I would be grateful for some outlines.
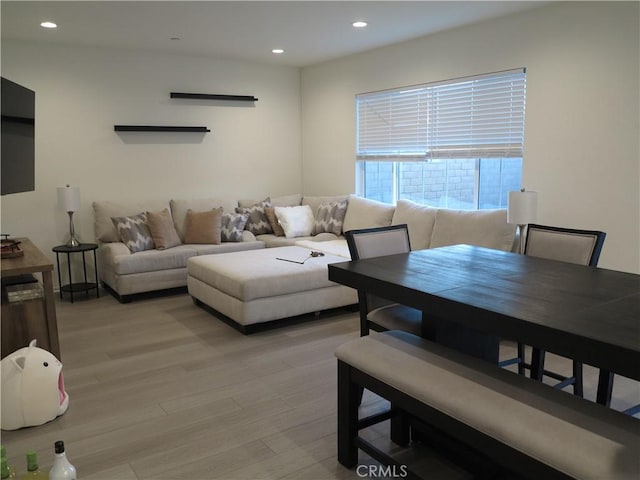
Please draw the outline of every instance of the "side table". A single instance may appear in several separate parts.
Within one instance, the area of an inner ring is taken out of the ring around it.
[[[98,275],[96,252],[98,245],[93,243],[82,243],[75,247],[64,245],[55,246],[52,250],[56,253],[56,257],[58,273],[58,280],[60,287],[60,298],[63,299],[63,292],[69,292],[71,304],[75,301],[73,296],[75,292],[83,292],[88,293],[91,289],[96,289],[96,297],[99,298]],[[82,253],[83,268],[84,278],[84,282],[78,282],[74,283],[72,279],[71,266],[71,255],[75,253]],[[93,252],[95,278],[95,282],[88,282],[87,275],[85,252]],[[67,255],[68,284],[62,286],[59,256],[60,252]]]
[[[53,265],[49,258],[27,238],[18,238],[24,251],[23,256],[4,259],[0,262],[1,277],[4,278],[36,273],[41,275],[44,292],[44,298],[11,303],[2,294],[1,329],[2,357],[28,345],[29,341],[35,338],[39,347],[48,350],[61,360],[52,276]]]

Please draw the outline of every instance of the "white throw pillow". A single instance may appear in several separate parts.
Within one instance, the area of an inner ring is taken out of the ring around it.
[[[313,212],[310,206],[306,205],[301,206],[285,207],[274,207],[275,214],[285,233],[286,238],[290,238],[306,236],[310,236],[313,229],[315,220]]]
[[[412,250],[419,250],[429,248],[436,216],[437,208],[431,207],[406,200],[398,199],[392,221],[392,225],[407,224],[408,228],[411,246]]]
[[[343,225],[343,231],[346,232],[350,230],[377,227],[390,226],[395,209],[394,205],[384,203],[368,199],[354,195],[349,196],[347,211]]]

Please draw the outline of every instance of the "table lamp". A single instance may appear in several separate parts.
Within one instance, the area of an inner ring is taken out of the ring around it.
[[[517,225],[517,229],[519,237],[519,248],[518,253],[524,253],[524,231],[527,224],[534,223],[537,219],[537,192],[533,191],[527,191],[523,188],[519,191],[510,191],[508,196],[507,223]]]
[[[80,210],[80,195],[79,188],[66,185],[66,187],[57,187],[58,204],[60,208],[68,213],[69,217],[70,240],[65,244],[69,247],[76,247],[80,245],[80,241],[76,238],[73,220],[73,212]]]

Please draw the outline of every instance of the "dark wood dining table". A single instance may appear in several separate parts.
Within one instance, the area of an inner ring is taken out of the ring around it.
[[[416,308],[423,311],[423,336],[438,341],[435,324],[449,322],[496,339],[510,339],[600,368],[597,402],[608,405],[613,373],[640,380],[640,275],[555,261],[469,245],[455,245],[401,254],[332,264],[328,266],[330,280]]]

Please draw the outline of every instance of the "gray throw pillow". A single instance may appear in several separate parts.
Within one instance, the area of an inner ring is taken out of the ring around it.
[[[147,216],[145,211],[134,216],[118,217],[111,217],[112,221],[121,241],[127,246],[132,253],[154,249],[155,245],[151,234],[147,224]]]
[[[249,218],[249,214],[233,213],[225,213],[222,217],[222,221],[221,238],[223,242],[238,242],[242,241],[243,233],[247,222]]]
[[[236,213],[244,214],[248,214],[249,216],[245,229],[256,235],[272,233],[273,231],[265,212],[265,207],[271,207],[269,200],[265,200],[249,207],[236,207]]]
[[[348,204],[348,200],[343,201],[326,203],[319,206],[315,216],[315,221],[312,234],[316,235],[320,233],[332,233],[339,236],[342,232],[343,224]]]

